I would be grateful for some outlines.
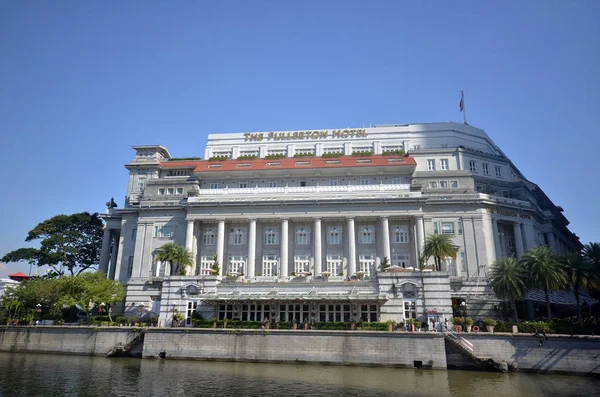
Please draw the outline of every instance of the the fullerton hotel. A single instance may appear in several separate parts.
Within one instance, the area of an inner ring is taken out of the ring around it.
[[[485,311],[493,300],[486,277],[490,265],[499,257],[523,254],[527,248],[545,243],[561,254],[579,247],[578,239],[569,230],[561,207],[555,206],[537,185],[526,179],[484,131],[464,124],[436,123],[428,124],[388,125],[357,129],[221,134],[209,135],[204,159],[174,159],[163,146],[135,146],[135,159],[126,166],[130,175],[124,209],[108,208],[100,268],[126,285],[127,296],[122,310],[132,316],[160,314],[161,324],[169,324],[175,311],[186,314],[186,323],[191,325],[191,313],[196,309],[206,318],[237,318],[245,320],[316,321],[398,321],[411,318],[439,322],[452,316],[451,297],[471,300],[471,310]],[[417,269],[426,236],[436,233],[447,234],[453,239],[457,253],[456,260],[447,257],[441,272]],[[195,262],[184,277],[176,274],[169,264],[156,261],[157,249],[170,240],[192,251]],[[215,257],[221,266],[218,274],[212,269]],[[381,272],[382,260],[392,266]]]

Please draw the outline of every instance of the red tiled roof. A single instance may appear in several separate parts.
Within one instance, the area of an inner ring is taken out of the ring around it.
[[[246,171],[269,170],[294,169],[337,168],[360,167],[405,166],[415,166],[416,162],[413,157],[396,155],[394,156],[373,155],[369,156],[345,156],[332,158],[314,157],[303,157],[272,159],[259,159],[245,160],[235,159],[219,161],[206,161],[208,160],[197,161],[165,162],[161,163],[161,168],[188,168],[195,166],[194,172]],[[239,168],[240,164],[246,165]]]
[[[30,277],[21,272],[17,272],[19,273],[16,273],[8,275],[9,278],[28,278]]]

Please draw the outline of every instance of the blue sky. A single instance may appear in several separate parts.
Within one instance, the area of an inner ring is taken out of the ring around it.
[[[0,197],[4,227],[0,229],[0,255],[25,245],[26,233],[42,220],[61,213],[102,211],[112,195],[122,207],[127,181],[124,165],[133,158],[132,144],[162,144],[175,156],[203,156],[207,133],[357,127],[367,124],[462,121],[458,106],[461,89],[465,91],[469,123],[485,130],[529,179],[539,184],[557,205],[562,205],[574,231],[584,242],[600,241],[600,186],[596,172],[599,139],[597,114],[600,109],[600,1],[556,1],[322,1],[219,1],[0,2],[0,145],[5,166],[0,178],[3,193]],[[1,264],[0,278],[13,271],[30,271],[26,264]]]

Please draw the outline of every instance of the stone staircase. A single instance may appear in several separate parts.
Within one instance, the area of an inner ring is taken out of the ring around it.
[[[144,335],[145,333],[145,329],[137,329],[132,331],[134,334],[130,335],[125,343],[119,343],[109,350],[105,355],[105,357],[141,357],[141,350],[137,349],[138,347],[143,346]]]
[[[497,362],[492,358],[475,356],[473,344],[457,333],[446,328],[442,332],[446,341],[459,350],[462,355],[473,362],[477,369],[493,372],[508,372],[508,365],[504,362]]]

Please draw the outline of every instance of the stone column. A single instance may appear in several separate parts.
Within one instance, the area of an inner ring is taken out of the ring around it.
[[[322,274],[322,243],[321,218],[314,218],[314,254],[313,252],[314,259],[314,270],[315,276]]]
[[[383,252],[383,257],[381,258],[382,262],[384,260],[382,259],[387,257],[389,262],[391,262],[390,245],[390,235],[388,218],[386,217],[381,217],[382,236]]]
[[[521,258],[524,253],[524,247],[522,234],[521,229],[521,224],[519,223],[514,223],[513,225],[513,229],[515,244],[516,253],[517,259]]]
[[[108,278],[112,280],[116,279],[115,278],[117,261],[119,246],[120,234],[116,231],[112,235],[112,248],[110,256],[110,266]]]
[[[354,218],[350,217],[351,218],[347,218],[348,240],[348,263],[347,276],[349,277],[353,276],[356,272],[356,250],[355,233],[355,229]]]
[[[419,257],[422,253],[425,240],[424,225],[423,217],[419,216],[420,217],[416,217],[417,239],[417,246],[419,251],[418,253]]]
[[[249,230],[248,249],[247,272],[248,277],[255,277],[256,241],[256,219],[249,219]]]
[[[486,250],[486,259],[488,268],[495,262],[496,258],[496,249],[493,229],[493,224],[491,215],[482,215],[482,231],[484,235],[485,246]]]
[[[282,277],[288,277],[288,220],[289,219],[285,218],[281,220],[281,230],[280,253],[280,271],[279,275]]]
[[[193,253],[193,241],[194,225],[194,221],[192,220],[187,220],[186,230],[185,241],[185,247],[188,251]],[[192,274],[192,269],[194,268],[195,260],[192,260],[192,265],[186,269],[186,275],[189,275],[188,276]]]
[[[496,255],[497,257],[501,257],[506,256],[502,249],[500,241],[499,231],[498,224],[497,220],[492,218],[492,228],[494,237],[494,241],[496,249]]]
[[[102,243],[100,261],[99,266],[99,270],[103,271],[104,273],[108,273],[109,261],[110,250],[111,242],[111,230],[105,227],[103,234],[103,238]]]
[[[555,252],[557,251],[557,248],[554,233],[550,232],[548,233],[547,234],[549,247]]]
[[[220,264],[220,274],[222,277],[225,273],[226,262],[224,257],[225,229],[225,220],[220,219],[222,220],[218,220],[217,239],[217,257]]]

